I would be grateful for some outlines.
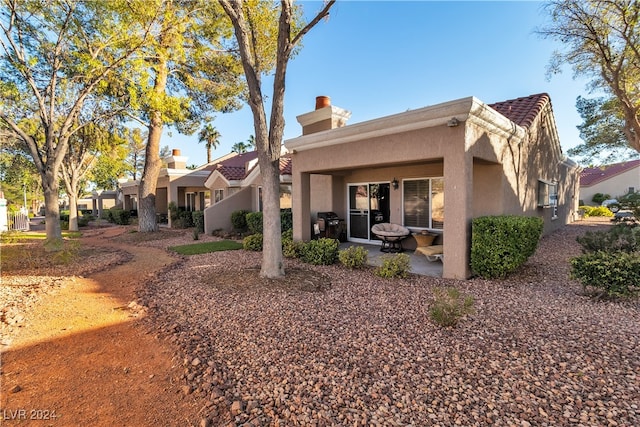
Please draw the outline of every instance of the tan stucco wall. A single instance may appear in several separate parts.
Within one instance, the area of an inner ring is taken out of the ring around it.
[[[591,200],[596,193],[609,194],[612,198],[616,198],[628,194],[629,187],[633,187],[636,192],[640,190],[640,166],[619,174],[599,183],[589,186],[584,186],[580,187],[579,199],[583,200],[586,205],[597,205]]]
[[[252,203],[252,199],[255,199],[254,191],[254,187],[246,187],[240,190],[209,207],[204,210],[204,219],[205,233],[210,234],[215,230],[221,229],[225,231],[232,231],[231,215],[234,211],[241,210],[251,210]]]

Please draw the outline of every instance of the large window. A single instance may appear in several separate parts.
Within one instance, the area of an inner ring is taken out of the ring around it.
[[[444,223],[444,182],[443,178],[423,178],[419,179],[411,179],[403,180],[403,202],[404,226],[421,229],[443,229]]]

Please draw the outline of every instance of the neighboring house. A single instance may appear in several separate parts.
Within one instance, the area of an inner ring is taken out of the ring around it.
[[[538,216],[544,219],[544,232],[548,233],[574,220],[577,208],[579,166],[562,154],[550,99],[547,94],[539,94],[489,105],[470,97],[347,126],[348,111],[330,105],[297,117],[302,129],[302,136],[285,141],[293,161],[293,203],[294,239],[310,240],[318,212],[333,211],[346,221],[348,241],[379,244],[370,231],[375,221],[401,224],[416,232],[427,230],[441,234],[444,247],[443,278],[466,278],[470,276],[471,219],[479,216],[508,214]]]
[[[156,186],[156,195],[155,206],[159,223],[171,225],[168,210],[169,203],[174,202],[178,207],[188,211],[203,211],[211,202],[209,189],[204,186],[204,182],[218,163],[238,154],[231,153],[220,158],[211,163],[204,165],[192,170],[186,168],[187,157],[181,156],[180,150],[174,149],[171,155],[163,159],[168,166],[160,171]],[[120,183],[124,202],[124,210],[137,210],[139,182],[138,180]]]
[[[204,210],[205,233],[209,234],[215,230],[232,231],[231,216],[232,212],[239,210],[256,211],[262,211],[262,183],[256,150],[248,153],[239,154],[228,158],[215,164],[204,184],[210,190],[212,197],[212,204]],[[291,158],[284,153],[280,160],[280,208],[291,208]]]
[[[598,167],[586,168],[581,172],[580,179],[580,192],[579,199],[583,201],[585,205],[598,205],[591,200],[595,194],[600,193],[615,198],[640,191],[640,160],[634,160]]]

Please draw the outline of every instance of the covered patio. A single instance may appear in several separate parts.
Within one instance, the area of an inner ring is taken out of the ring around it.
[[[417,275],[442,278],[443,264],[441,261],[429,262],[425,256],[412,250],[405,250],[403,253],[407,254],[410,258],[410,272]],[[363,244],[351,242],[344,242],[340,244],[339,249],[342,250],[352,246],[361,246],[368,250],[368,265],[373,266],[378,266],[382,264],[383,260],[383,256],[388,255],[393,256],[396,254],[388,254],[380,251],[380,246],[378,245]]]

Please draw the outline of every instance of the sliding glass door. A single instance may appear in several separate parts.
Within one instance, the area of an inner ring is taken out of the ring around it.
[[[390,185],[388,181],[383,183],[371,183],[349,184],[348,188],[349,200],[348,236],[350,241],[358,241],[367,242],[375,239],[370,230],[375,223],[389,222],[390,211],[389,198]]]

